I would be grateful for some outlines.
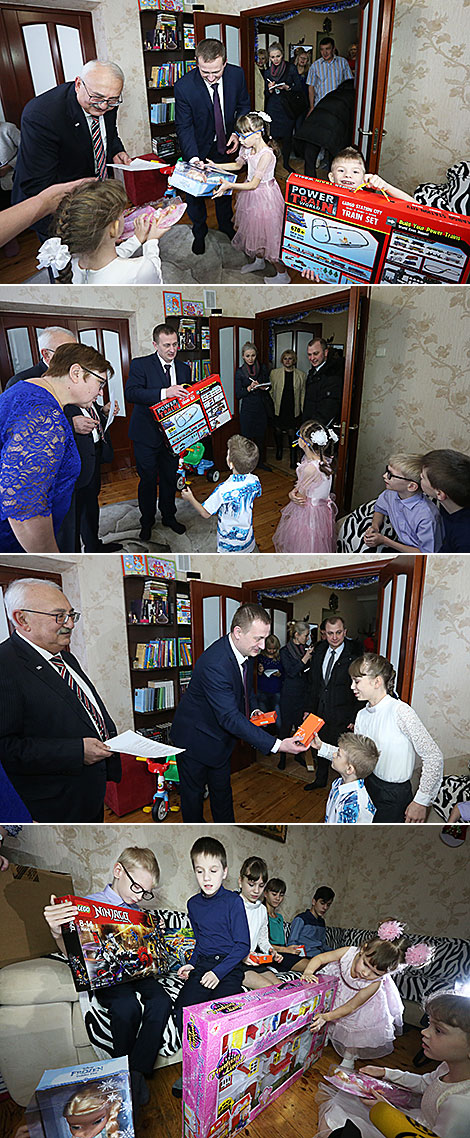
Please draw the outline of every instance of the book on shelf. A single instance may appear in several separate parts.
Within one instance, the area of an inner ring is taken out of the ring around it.
[[[179,344],[180,350],[187,351],[196,349],[196,320],[193,318],[185,317],[180,320],[178,332]]]
[[[195,66],[195,61],[186,62],[182,60],[173,60],[175,61],[161,63],[159,66],[152,66],[150,71],[149,88],[172,87],[177,81],[181,77]]]
[[[175,707],[175,690],[173,681],[162,681],[158,682],[149,682],[148,686],[143,688],[136,688],[134,692],[134,711],[143,713],[171,709]]]
[[[200,331],[200,337],[201,341],[200,344],[201,350],[210,350],[210,329],[208,325],[202,325]]]
[[[155,668],[176,667],[176,641],[173,637],[168,639],[159,639],[143,644],[140,643],[135,646],[135,655],[133,663],[134,670],[145,670]]]
[[[187,595],[176,594],[176,620],[177,624],[191,624],[191,604],[190,599]]]
[[[168,164],[173,164],[176,159],[178,153],[176,137],[177,136],[172,135],[152,140],[152,150],[158,157],[161,161],[168,162]]]
[[[137,623],[165,625],[172,622],[172,609],[167,587],[165,583],[147,579],[145,583],[141,598],[131,600],[128,617],[129,623]]]
[[[167,97],[156,103],[152,103],[150,107],[150,119],[151,123],[158,124],[175,121],[175,101],[174,97]]]
[[[209,360],[202,360],[197,360],[189,361],[189,365],[191,369],[191,383],[193,384],[198,382],[211,375],[211,368]]]
[[[185,667],[192,667],[192,645],[190,637],[178,638],[178,665]]]
[[[195,36],[195,32],[194,25],[187,23],[183,23],[183,48],[185,51],[194,50],[196,45]]]
[[[179,675],[180,690],[181,694],[186,690],[190,683],[192,676],[192,669],[181,669]]]

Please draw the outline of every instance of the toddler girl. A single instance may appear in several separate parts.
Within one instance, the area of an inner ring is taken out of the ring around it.
[[[284,199],[274,176],[279,147],[269,135],[267,125],[272,120],[263,112],[254,111],[240,117],[237,121],[235,130],[240,140],[239,158],[233,163],[220,165],[210,162],[209,165],[222,170],[240,170],[244,165],[248,165],[248,179],[244,182],[231,183],[223,181],[212,197],[220,197],[229,189],[236,192],[249,191],[249,197],[245,199],[243,192],[236,204],[234,221],[237,231],[232,242],[234,248],[242,249],[248,256],[256,258],[241,268],[241,272],[246,273],[263,270],[266,260],[275,266],[277,275],[263,278],[267,284],[290,283],[290,277],[279,258],[284,214]]]
[[[116,247],[116,243],[124,229],[124,212],[128,204],[127,194],[119,181],[105,180],[80,186],[64,197],[53,220],[53,236],[39,248],[38,265],[50,265],[58,271],[58,282],[101,284],[162,284],[162,277],[158,239],[165,231],[164,212],[158,222],[140,215],[134,223],[134,235]],[[130,259],[141,247],[142,257]]]
[[[304,973],[304,980],[311,981],[318,970],[338,978],[338,986],[332,1010],[313,1016],[312,1030],[319,1030],[325,1022],[329,1024],[328,1038],[337,1052],[343,1057],[342,1067],[353,1069],[355,1057],[372,1058],[392,1052],[395,1034],[401,1034],[403,1005],[397,988],[390,974],[405,965],[418,965],[430,962],[432,950],[424,944],[413,945],[403,936],[404,925],[393,919],[381,924],[375,937],[358,948],[354,945],[323,953],[311,959]]]
[[[422,1096],[419,1106],[404,1109],[406,1114],[442,1138],[467,1138],[470,1113],[470,998],[453,992],[440,992],[427,998],[425,1009],[430,1023],[421,1032],[425,1058],[440,1063],[434,1071],[422,1074],[384,1067],[368,1066],[361,1069],[359,1073],[386,1080],[395,1086],[404,1088]],[[379,1138],[380,1132],[369,1119],[370,1103],[363,1102],[344,1092],[340,1092],[322,1108],[322,1135],[326,1124],[329,1130],[343,1125],[347,1117],[359,1126],[363,1138]]]
[[[337,509],[330,491],[334,467],[333,446],[339,440],[335,432],[314,421],[308,421],[302,425],[298,434],[298,445],[305,454],[297,469],[297,483],[289,493],[290,503],[282,512],[278,526],[273,536],[274,549],[278,552],[336,552],[335,520]]]

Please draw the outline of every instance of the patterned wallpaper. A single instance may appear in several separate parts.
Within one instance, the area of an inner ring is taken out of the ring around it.
[[[219,837],[227,849],[229,869],[226,886],[236,890],[239,869],[245,857],[255,854],[267,860],[269,874],[283,877],[288,887],[283,909],[287,919],[309,906],[312,894],[319,885],[329,884],[337,894],[326,923],[346,927],[375,927],[382,920],[393,915],[407,921],[409,932],[468,937],[468,910],[470,902],[470,884],[468,876],[468,856],[465,846],[455,849],[444,846],[439,837],[439,827],[353,827],[289,826],[285,845],[235,826],[128,826],[124,825],[103,827],[62,825],[25,826],[17,840],[8,846],[10,856],[23,864],[33,864],[42,868],[71,873],[78,893],[102,888],[110,878],[110,869],[124,847],[130,844],[148,845],[155,852],[162,871],[157,903],[163,907],[182,908],[196,889],[188,853],[194,840],[204,833]]]

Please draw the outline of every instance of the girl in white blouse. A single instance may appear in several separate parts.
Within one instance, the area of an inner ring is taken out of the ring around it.
[[[134,222],[134,235],[116,246],[124,227],[124,212],[128,204],[127,194],[121,183],[112,180],[92,181],[78,187],[62,199],[52,225],[53,236],[41,246],[38,256],[38,266],[50,265],[56,270],[59,283],[122,284],[162,284],[162,273],[158,240],[166,230],[164,211],[158,221],[141,216]],[[138,251],[142,253],[138,258],[132,255]]]
[[[367,790],[377,810],[373,822],[425,822],[427,811],[441,784],[443,772],[443,754],[411,707],[393,696],[395,672],[390,662],[383,657],[368,653],[352,662],[349,668],[353,692],[360,701],[367,700],[367,704],[359,711],[354,724],[354,732],[372,739],[377,745],[380,755],[374,771],[367,779]],[[317,735],[313,744],[323,758],[332,759],[336,747],[323,743]],[[421,761],[422,767],[418,790],[412,798],[411,779],[417,758]]]

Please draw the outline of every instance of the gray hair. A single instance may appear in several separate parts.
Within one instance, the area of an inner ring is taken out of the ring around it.
[[[13,622],[13,614],[16,610],[21,609],[27,604],[27,598],[28,592],[32,586],[47,586],[58,591],[62,594],[62,587],[58,584],[50,580],[38,578],[23,578],[9,583],[4,595],[4,602],[6,611],[9,619]]]
[[[51,336],[58,333],[62,333],[68,337],[75,340],[75,334],[69,329],[58,326],[50,326],[38,332],[38,344],[41,351],[49,347],[50,340]]]
[[[293,621],[289,623],[288,627],[290,638],[293,639],[295,635],[300,635],[306,632],[310,632],[310,625],[304,621]]]
[[[79,78],[86,79],[87,75],[98,66],[103,67],[112,72],[116,77],[120,79],[124,86],[125,77],[121,68],[114,62],[95,59],[89,61],[84,65],[79,73]]]
[[[254,350],[257,356],[258,354],[258,350],[256,344],[253,342],[248,341],[243,344],[241,351],[242,356],[242,358],[246,350]]]

